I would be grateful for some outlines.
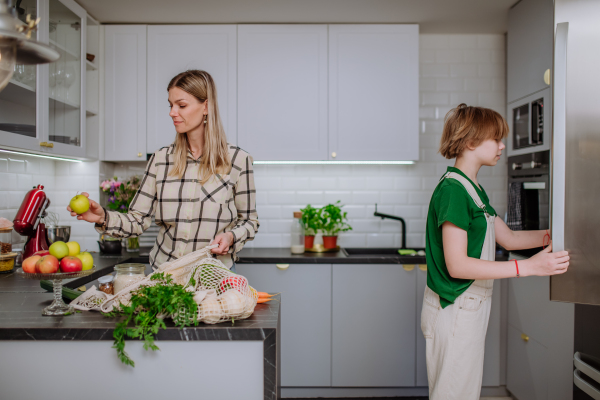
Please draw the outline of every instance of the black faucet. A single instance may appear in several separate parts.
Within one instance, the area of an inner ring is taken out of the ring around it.
[[[377,210],[377,204],[375,204],[375,209],[374,216],[379,217],[381,217],[381,219],[385,219],[386,218],[400,221],[402,230],[402,244],[401,249],[406,249],[406,227],[404,219],[401,217],[380,213]]]

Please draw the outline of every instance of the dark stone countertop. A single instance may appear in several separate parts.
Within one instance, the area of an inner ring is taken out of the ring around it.
[[[314,253],[292,254],[290,248],[245,248],[238,254],[239,258],[238,263],[276,263],[299,264],[426,264],[425,256],[400,256],[399,254],[393,255],[373,255],[349,256],[342,248],[339,252],[323,253]]]
[[[24,279],[11,272],[11,274],[0,274],[0,340],[113,340],[112,333],[118,318],[107,318],[96,312],[84,312],[66,316],[51,317],[41,315],[41,310],[52,303],[54,293],[41,289],[39,280]],[[210,325],[201,323],[196,327],[181,329],[174,326],[171,320],[167,320],[167,329],[159,331],[156,340],[266,340],[277,333],[280,311],[279,301],[274,301],[269,304],[257,304],[254,314],[249,319]],[[148,263],[148,257],[141,256],[139,252],[124,252],[120,255],[108,255],[97,253],[92,253],[95,265],[100,271],[94,274],[100,276],[111,273],[114,265],[126,261]],[[71,285],[65,279],[64,284],[77,287],[81,284]],[[73,284],[85,277],[77,280],[70,280]]]

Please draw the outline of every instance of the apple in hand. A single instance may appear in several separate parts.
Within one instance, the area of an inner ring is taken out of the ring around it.
[[[69,204],[70,207],[72,211],[79,215],[84,213],[89,210],[90,206],[90,204],[89,200],[86,196],[79,194],[72,198]]]
[[[22,262],[22,268],[24,272],[29,273],[36,273],[36,264],[39,259],[43,257],[39,255],[34,255],[29,257]]]
[[[80,252],[80,244],[79,246],[78,242],[73,241],[70,241],[66,243],[66,244],[69,250],[69,256],[75,256],[79,254]]]
[[[43,273],[54,273],[58,272],[59,268],[59,262],[57,258],[52,255],[48,255],[40,258],[36,263],[36,272]]]
[[[60,262],[60,268],[61,272],[74,272],[81,271],[82,269],[82,263],[80,259],[74,256],[68,256],[63,258]]]
[[[82,270],[88,270],[93,268],[93,262],[94,264],[93,256],[88,252],[83,252],[79,254],[76,257],[80,259],[82,263]]]
[[[50,254],[58,259],[61,259],[69,255],[69,248],[64,241],[56,241],[50,245],[49,252]]]

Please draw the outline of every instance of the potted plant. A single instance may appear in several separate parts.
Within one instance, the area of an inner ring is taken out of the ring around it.
[[[319,230],[321,226],[320,210],[311,206],[309,203],[306,207],[300,210],[302,212],[302,216],[301,220],[305,230],[305,248],[308,249],[312,248],[314,245],[314,238],[316,234]]]
[[[100,185],[101,190],[108,195],[107,208],[118,212],[125,213],[128,211],[130,204],[137,192],[140,186],[141,180],[140,176],[132,176],[128,181],[124,183],[117,180],[117,176],[110,180],[103,181]],[[126,238],[126,249],[129,251],[135,251],[139,250],[139,237],[134,237]]]
[[[337,247],[337,233],[352,230],[352,227],[347,222],[347,212],[342,212],[340,202],[340,200],[334,204],[329,204],[320,209],[321,228],[323,231],[323,244],[326,249],[332,249]]]

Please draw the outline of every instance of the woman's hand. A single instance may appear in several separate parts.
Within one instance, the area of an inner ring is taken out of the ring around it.
[[[551,253],[552,246],[550,245],[529,259],[522,261],[522,264],[525,268],[523,276],[548,276],[566,273],[568,267],[570,258],[567,251],[563,251],[555,253]]]
[[[94,201],[90,199],[90,206],[89,210],[79,215],[72,211],[71,207],[67,205],[67,211],[71,212],[71,216],[77,216],[77,220],[84,220],[89,222],[102,224],[105,219],[105,214],[103,208],[99,204]],[[85,192],[80,194],[89,198],[89,194]]]
[[[224,232],[216,235],[214,239],[210,244],[218,244],[219,247],[212,249],[211,252],[218,255],[226,255],[228,252],[230,247],[233,243],[234,239],[232,232]]]

